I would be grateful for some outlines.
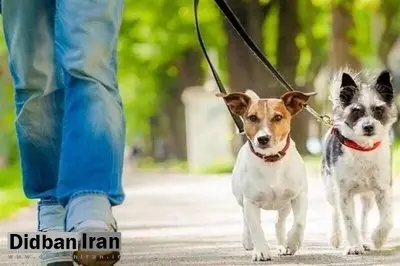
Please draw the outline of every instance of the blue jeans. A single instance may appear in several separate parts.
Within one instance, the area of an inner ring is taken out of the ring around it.
[[[9,54],[9,66],[15,90],[15,103],[17,115],[16,127],[22,167],[24,192],[29,199],[42,199],[42,206],[49,202],[50,207],[59,203],[57,208],[66,207],[72,199],[87,195],[108,197],[111,207],[123,203],[124,195],[121,182],[125,136],[125,120],[116,76],[117,72],[116,48],[118,35],[123,13],[123,0],[33,0],[1,0],[4,31]]]

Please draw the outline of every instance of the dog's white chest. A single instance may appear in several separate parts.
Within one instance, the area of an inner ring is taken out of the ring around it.
[[[288,154],[285,158],[278,162],[272,163],[266,163],[256,158],[241,161],[240,157],[234,170],[232,183],[233,192],[240,205],[244,197],[254,203],[261,208],[268,210],[276,210],[281,208],[286,204],[299,195],[306,185],[306,176],[304,164],[298,157],[292,154]],[[249,158],[248,154],[245,158]]]
[[[390,171],[390,159],[388,153],[380,151],[375,152],[365,153],[357,153],[357,156],[348,152],[341,158],[341,162],[338,166],[337,169],[340,186],[350,188],[355,192],[361,192],[377,188],[381,188],[386,186],[389,184],[391,176]]]
[[[281,208],[299,193],[293,189],[281,186],[282,185],[264,185],[259,191],[254,191],[253,188],[249,189],[245,189],[245,194],[261,208],[269,210],[276,210]]]

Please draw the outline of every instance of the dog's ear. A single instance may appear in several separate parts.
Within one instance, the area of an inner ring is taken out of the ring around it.
[[[342,79],[341,84],[339,97],[341,102],[343,106],[347,106],[351,104],[352,101],[358,90],[358,89],[357,85],[353,79],[349,74],[345,73],[342,74]]]
[[[286,107],[288,109],[292,116],[296,115],[299,111],[301,111],[304,105],[308,100],[311,96],[313,96],[317,94],[316,92],[312,92],[306,93],[298,91],[290,91],[292,92],[288,92],[281,96],[281,99]]]
[[[388,104],[392,104],[394,97],[393,85],[392,87],[391,77],[390,73],[386,70],[383,70],[378,76],[376,81],[375,88],[377,92],[383,101],[384,101]]]
[[[251,100],[250,96],[249,96],[244,93],[237,92],[235,93],[225,94],[219,93],[215,96],[222,97],[227,105],[231,111],[233,113],[242,117],[245,113],[250,104]]]

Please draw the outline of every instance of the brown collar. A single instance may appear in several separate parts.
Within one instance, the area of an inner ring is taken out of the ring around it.
[[[267,156],[262,154],[255,151],[253,146],[250,141],[250,140],[248,141],[249,143],[250,148],[253,153],[254,154],[258,157],[262,159],[266,162],[274,162],[278,161],[283,158],[286,154],[287,151],[290,146],[290,136],[288,135],[286,142],[286,144],[284,148],[276,154]]]

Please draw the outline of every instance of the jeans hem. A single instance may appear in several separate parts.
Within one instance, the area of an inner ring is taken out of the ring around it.
[[[57,205],[61,205],[61,203],[55,198],[44,198],[39,200],[38,205],[39,207],[44,206],[50,206]]]
[[[64,229],[65,210],[63,206],[56,200],[52,198],[53,199],[47,199],[39,201],[37,208],[37,231],[41,232],[46,231],[63,231]]]
[[[112,214],[110,200],[107,193],[101,191],[87,190],[85,191],[80,191],[73,194],[70,198],[68,202],[67,209],[67,213],[65,219],[65,227],[67,231],[76,230],[80,224],[90,221],[97,221],[95,224],[100,221],[106,225],[115,223],[115,219]]]
[[[81,191],[73,193],[70,197],[68,201],[69,204],[72,200],[73,200],[80,197],[87,196],[102,196],[106,197],[109,201],[109,198],[108,194],[102,191],[86,190],[82,191]]]

